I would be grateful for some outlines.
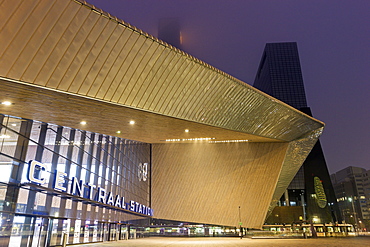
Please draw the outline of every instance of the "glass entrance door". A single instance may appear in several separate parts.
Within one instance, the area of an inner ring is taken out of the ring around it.
[[[49,218],[37,217],[15,216],[10,239],[9,246],[16,246],[39,247],[43,247],[47,246],[48,238],[48,232]]]
[[[127,226],[123,224],[122,224],[118,227],[120,227],[120,235],[119,239],[122,240],[126,240],[128,239],[128,235]]]
[[[48,234],[48,226],[49,220],[50,219],[46,218],[36,217],[38,218],[34,218],[34,225],[33,238],[31,247],[42,247],[46,246]]]
[[[113,241],[118,240],[117,238],[118,228],[117,230],[117,225],[116,223],[113,223],[109,224],[109,241]]]

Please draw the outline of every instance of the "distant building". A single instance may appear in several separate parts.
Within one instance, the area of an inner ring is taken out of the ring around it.
[[[370,172],[363,168],[350,166],[331,175],[331,178],[338,201],[338,204],[343,218],[345,222],[354,224],[361,228],[364,227],[364,220],[370,220]]]
[[[318,223],[325,223],[341,221],[340,213],[336,204],[336,200],[321,146],[319,141],[318,141],[280,200],[275,208],[270,208],[270,214],[266,221],[268,224],[279,223],[289,223],[302,220],[311,221]],[[283,43],[268,43],[265,48],[253,86],[270,95],[311,116],[312,116],[311,110],[307,105],[302,74],[297,45],[295,42],[287,42]]]

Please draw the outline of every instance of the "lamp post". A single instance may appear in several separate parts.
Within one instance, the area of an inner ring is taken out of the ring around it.
[[[239,205],[239,219],[240,233],[240,237],[242,240],[243,236],[243,231],[241,217],[241,213],[240,209],[241,210]]]
[[[357,231],[358,221],[356,211],[354,205],[354,201],[351,196],[350,198],[349,196],[348,201],[351,202],[352,206],[353,213],[355,220],[355,225],[354,229],[356,233]]]

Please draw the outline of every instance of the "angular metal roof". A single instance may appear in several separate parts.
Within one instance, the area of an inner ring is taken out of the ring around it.
[[[164,143],[165,139],[182,138],[213,137],[216,141],[231,140],[249,140],[253,142],[289,142],[288,150],[277,183],[271,205],[273,206],[290,182],[321,133],[324,126],[323,123],[259,91],[245,83],[201,61],[82,1],[76,0],[0,0],[0,102],[10,100],[15,104],[9,107],[0,105],[0,113],[18,116],[80,129],[79,123],[82,119],[89,123],[82,128],[89,131],[122,137],[150,143]],[[131,118],[137,122],[134,127],[127,124]],[[190,133],[184,133],[185,128],[191,129]]]
[[[108,103],[169,117],[248,134],[253,136],[269,138],[278,141],[291,141],[316,129],[324,127],[322,123],[261,92],[229,75],[189,55],[82,1],[70,1],[60,0],[56,1],[36,0],[23,1],[19,0],[9,1],[1,1],[0,30],[0,75],[3,80],[9,80],[44,89]]]

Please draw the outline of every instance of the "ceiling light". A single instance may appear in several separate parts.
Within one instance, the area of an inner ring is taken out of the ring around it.
[[[244,142],[248,142],[251,140],[224,140],[222,141],[211,141],[208,143],[235,143]]]
[[[128,123],[132,125],[135,124],[135,121],[132,120]]]
[[[164,141],[170,142],[168,141],[174,142],[189,141],[208,141],[216,138],[211,138],[205,137],[207,138],[197,138],[181,139],[167,139]]]
[[[80,124],[82,125],[86,125],[88,123],[85,121],[81,121]]]
[[[6,106],[12,105],[12,103],[8,101],[1,102],[2,105],[8,105]]]
[[[188,133],[189,131],[189,129],[185,129],[185,132]]]
[[[116,131],[117,134],[121,134],[121,131]]]
[[[17,125],[14,123],[10,125],[14,126],[12,127],[15,127]]]
[[[10,136],[8,135],[3,135],[5,134],[1,135],[0,134],[0,138],[10,138]]]

